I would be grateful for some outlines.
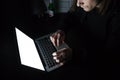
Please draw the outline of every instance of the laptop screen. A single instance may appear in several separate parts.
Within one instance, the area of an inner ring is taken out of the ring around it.
[[[42,70],[45,70],[41,61],[40,57],[38,53],[34,42],[33,39],[32,39],[18,29],[16,28],[15,28],[17,39],[19,51],[21,63],[23,65],[31,67]]]

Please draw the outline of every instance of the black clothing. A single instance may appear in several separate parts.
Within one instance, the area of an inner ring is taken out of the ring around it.
[[[66,32],[67,36],[67,42],[73,50],[73,62],[76,63],[80,62],[81,63],[95,63],[97,58],[99,60],[100,57],[105,58],[109,55],[108,54],[112,53],[111,57],[112,56],[114,56],[113,60],[117,59],[118,61],[119,57],[117,58],[118,53],[120,53],[119,49],[120,45],[120,12],[119,7],[114,5],[115,6],[111,6],[104,15],[99,14],[97,11],[97,9],[95,9],[89,12],[85,12],[83,9],[79,8],[74,12],[72,12],[68,13],[64,24],[65,24],[64,31]]]

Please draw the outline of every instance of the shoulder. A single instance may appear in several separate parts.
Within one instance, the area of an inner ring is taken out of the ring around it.
[[[120,24],[120,10],[116,10],[111,13],[110,17],[112,21],[113,22],[119,24]]]
[[[111,9],[109,9],[110,17],[117,18],[117,19],[120,18],[120,1],[119,0],[114,2],[117,2],[113,4],[115,5],[112,5]]]
[[[117,24],[118,20],[120,22],[120,7],[119,9],[120,5],[117,4],[113,6],[112,5],[111,9],[109,9],[106,15],[108,16],[108,20],[111,22],[116,22]],[[120,24],[120,23],[119,23],[119,24]]]
[[[109,16],[108,20],[109,24],[108,22],[110,28],[110,26],[111,26],[113,34],[114,33],[118,32],[117,33],[117,35],[119,31],[120,32],[120,10],[119,9],[115,9],[114,12],[113,10]],[[120,33],[118,34],[120,35]]]

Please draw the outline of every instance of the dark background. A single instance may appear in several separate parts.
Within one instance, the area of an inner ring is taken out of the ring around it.
[[[62,24],[61,24],[66,14],[67,13],[56,13],[54,17],[50,18],[49,18],[47,14],[44,14],[44,16],[41,16],[40,13],[36,14],[34,14],[34,9],[36,9],[41,11],[43,11],[39,9],[44,9],[37,6],[33,6],[31,3],[31,1],[38,1],[36,0],[2,0],[2,7],[1,11],[2,15],[1,14],[2,19],[2,23],[0,31],[1,38],[1,44],[0,46],[2,47],[0,50],[1,51],[0,54],[1,76],[1,80],[8,80],[6,79],[15,80],[49,80],[57,80],[72,79],[89,80],[93,79],[92,80],[102,79],[105,77],[106,79],[111,78],[113,78],[113,80],[119,80],[117,76],[119,76],[119,70],[118,72],[119,67],[119,63],[118,65],[117,62],[113,64],[104,63],[104,65],[100,65],[99,63],[94,65],[93,64],[89,64],[89,66],[75,65],[69,63],[58,69],[49,73],[43,72],[39,70],[20,65],[20,60],[18,50],[16,39],[15,31],[14,28],[17,27],[27,34],[32,38],[36,38],[40,36],[48,33],[53,32],[60,28]],[[113,75],[114,77],[114,78],[112,77]]]

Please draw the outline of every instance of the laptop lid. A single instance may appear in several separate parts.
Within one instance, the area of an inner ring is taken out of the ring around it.
[[[17,28],[15,28],[17,40],[19,52],[21,64],[27,66],[38,69],[45,71],[44,67],[41,60],[38,52],[33,39],[32,39],[24,33]]]

